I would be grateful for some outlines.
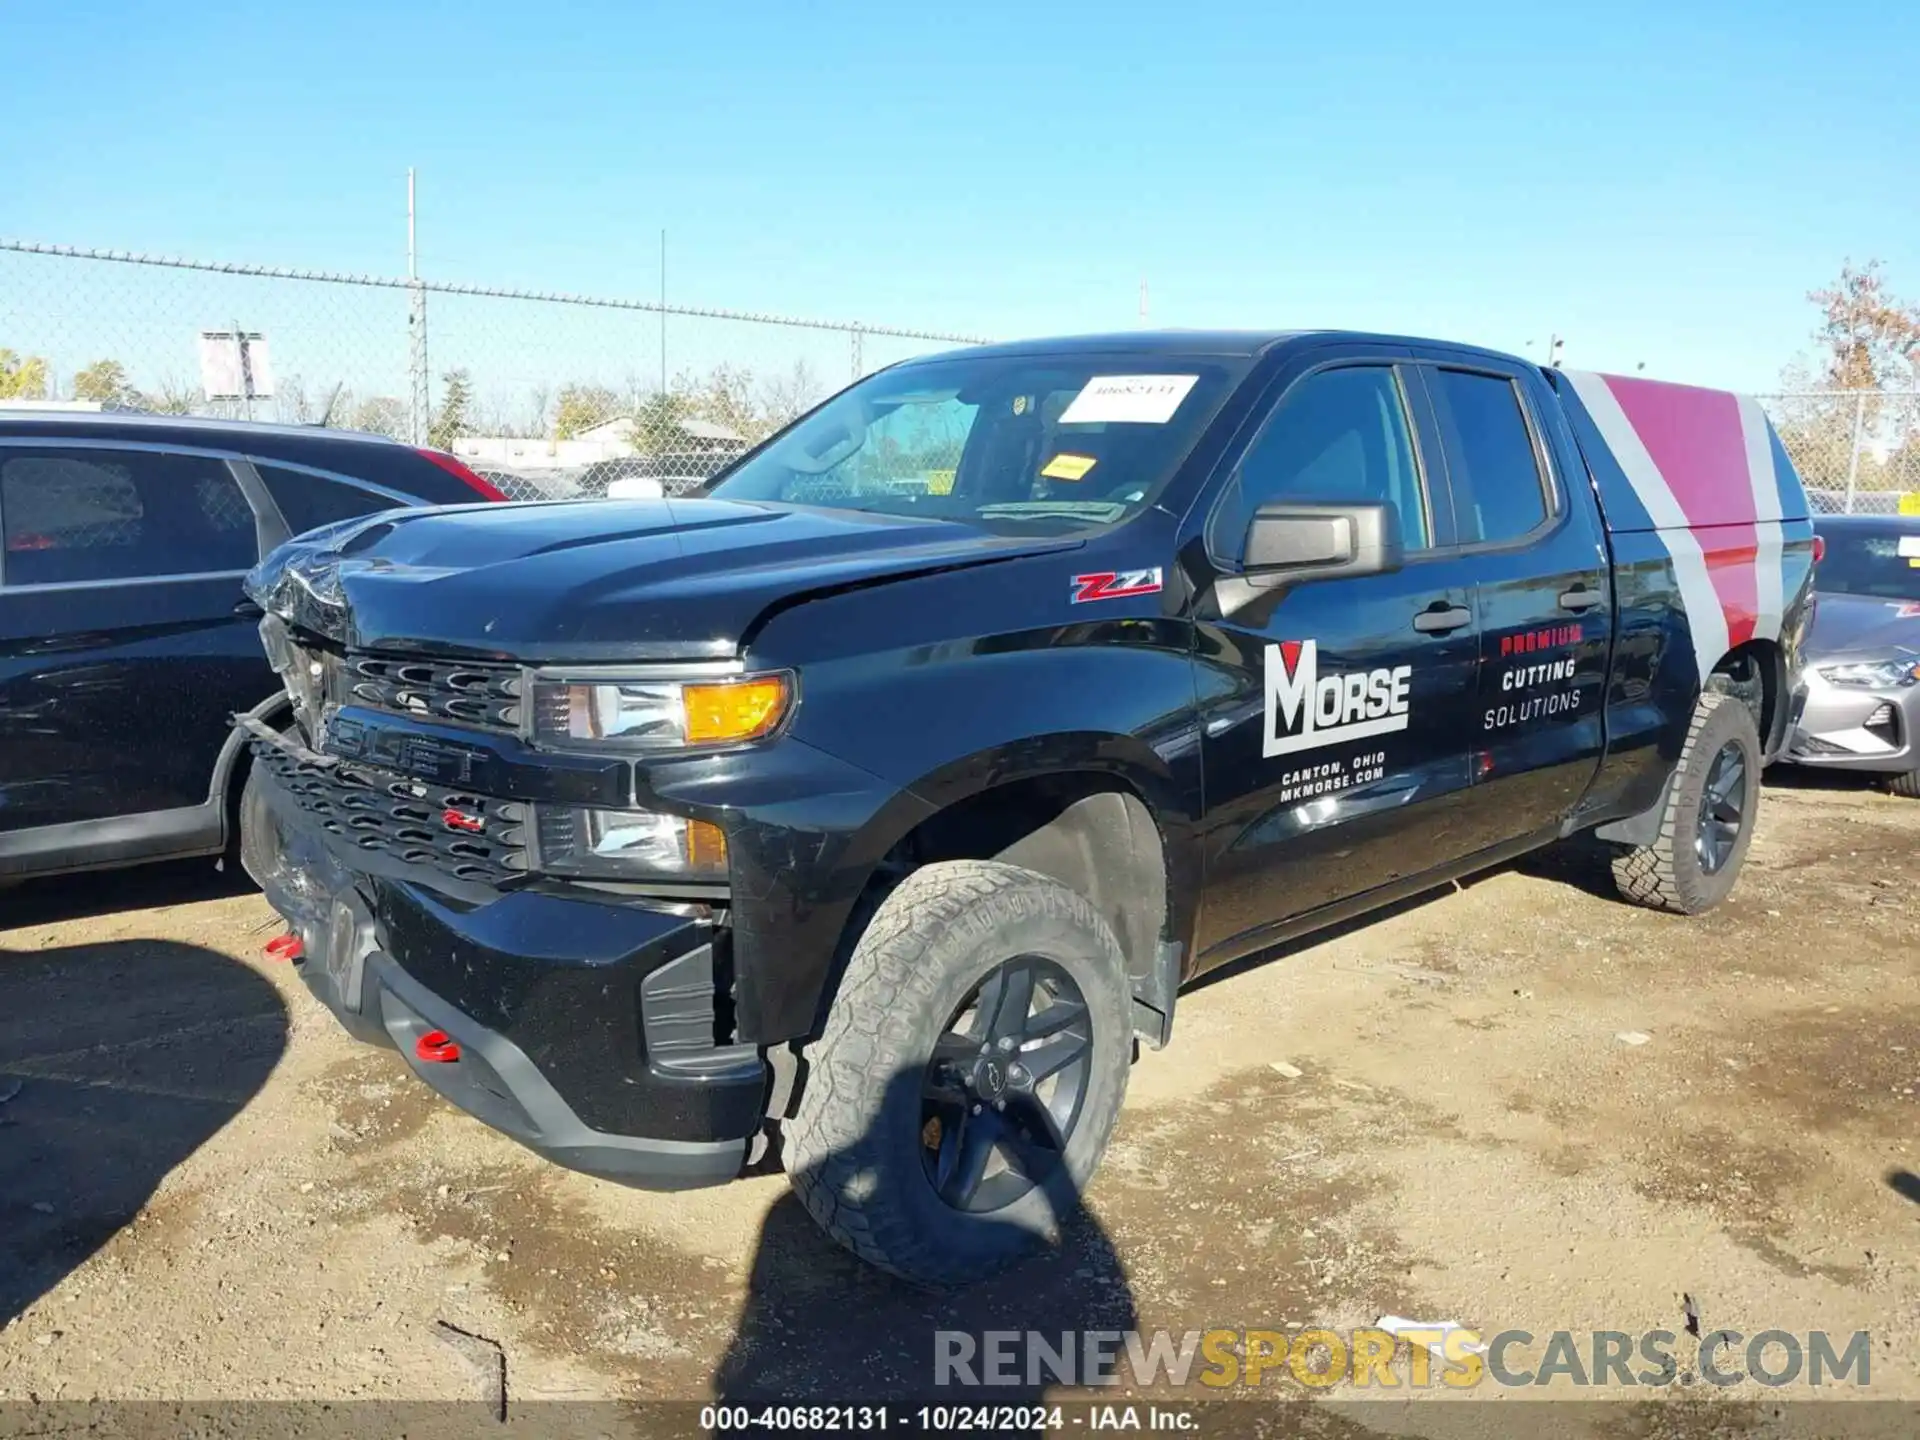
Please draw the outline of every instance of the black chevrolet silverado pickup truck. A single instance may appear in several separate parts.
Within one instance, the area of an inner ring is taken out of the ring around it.
[[[560,1164],[646,1188],[712,1184],[777,1160],[822,1226],[867,1260],[920,1281],[964,1280],[1052,1231],[1106,1147],[1137,1046],[1169,1041],[1181,985],[1213,967],[1582,832],[1608,847],[1627,898],[1691,914],[1727,895],[1749,844],[1763,767],[1791,725],[1815,545],[1799,480],[1759,406],[1727,392],[1541,369],[1491,351],[1398,337],[1318,332],[1137,334],[989,346],[903,364],[861,380],[747,453],[701,498],[411,510],[341,523],[289,541],[248,580],[288,711],[240,719],[256,757],[244,815],[246,865],[285,917],[308,984],[354,1034],[387,1045],[453,1103]]]

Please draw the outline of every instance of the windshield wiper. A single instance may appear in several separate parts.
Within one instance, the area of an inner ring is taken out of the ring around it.
[[[1032,501],[994,504],[981,507],[974,513],[981,518],[1040,518],[1057,517],[1084,518],[1105,522],[1115,521],[1125,517],[1129,507],[1125,503],[1082,501]]]

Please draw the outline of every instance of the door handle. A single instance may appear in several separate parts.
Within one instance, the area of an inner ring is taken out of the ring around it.
[[[1605,603],[1605,596],[1603,592],[1586,588],[1583,584],[1575,588],[1562,592],[1557,599],[1562,610],[1581,612]]]
[[[1464,607],[1447,605],[1443,602],[1436,602],[1433,606],[1416,614],[1413,620],[1413,627],[1421,633],[1434,634],[1444,634],[1468,624],[1472,619],[1471,611]]]

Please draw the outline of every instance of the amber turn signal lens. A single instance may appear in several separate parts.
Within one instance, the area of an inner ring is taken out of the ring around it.
[[[789,693],[784,677],[768,676],[723,683],[687,685],[682,689],[686,744],[699,744],[750,740],[766,734],[778,725],[787,708]]]
[[[694,873],[724,872],[727,862],[727,844],[724,832],[710,822],[693,820],[687,823],[686,838],[688,869]]]

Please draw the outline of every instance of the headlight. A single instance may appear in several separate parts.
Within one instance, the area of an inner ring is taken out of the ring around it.
[[[1818,667],[1819,673],[1828,683],[1845,688],[1887,689],[1911,685],[1920,679],[1920,660],[1889,660],[1873,662],[1855,662]]]
[[[590,745],[640,750],[672,750],[741,743],[765,737],[779,726],[792,704],[792,677],[778,673],[712,681],[635,678],[599,679],[535,678],[532,688],[535,742],[564,746]]]
[[[533,808],[538,870],[548,873],[592,878],[714,880],[726,878],[727,850],[724,832],[709,822],[656,812],[539,805]]]
[[[270,666],[281,678],[294,705],[308,722],[317,722],[325,706],[325,662],[320,653],[306,650],[294,643],[286,625],[277,617],[268,614],[259,622],[258,631]]]

